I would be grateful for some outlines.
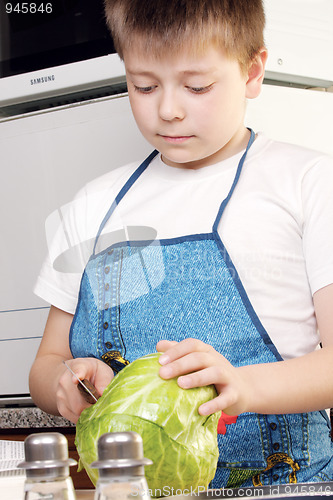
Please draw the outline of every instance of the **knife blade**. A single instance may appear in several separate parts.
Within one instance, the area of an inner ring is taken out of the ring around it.
[[[86,379],[81,380],[70,367],[66,362],[64,359],[63,362],[66,367],[70,372],[78,381],[79,383],[77,387],[86,401],[91,404],[96,403],[100,396],[98,393],[96,389],[90,381]]]

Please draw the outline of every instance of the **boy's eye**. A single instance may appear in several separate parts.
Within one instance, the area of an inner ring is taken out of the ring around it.
[[[202,94],[206,93],[210,91],[213,85],[213,84],[210,85],[202,87],[186,87],[192,92],[198,94]]]
[[[134,87],[135,91],[146,94],[149,93],[151,93],[155,88],[155,86],[149,86],[139,87],[141,86],[134,85]]]

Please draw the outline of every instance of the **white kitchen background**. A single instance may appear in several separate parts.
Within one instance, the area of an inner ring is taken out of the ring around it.
[[[87,181],[127,162],[143,156],[152,149],[140,136],[130,112],[128,98],[116,96],[93,100],[28,114],[4,117],[0,121],[0,155],[1,175],[0,192],[1,230],[0,265],[0,393],[3,405],[16,403],[27,404],[29,396],[28,373],[41,338],[49,306],[34,295],[32,289],[47,249],[44,224],[49,215],[72,198],[76,191]],[[295,143],[333,154],[333,0],[266,0],[267,23],[266,38],[269,54],[265,84],[260,98],[248,102],[246,124],[257,130],[263,130],[267,135],[277,139]]]

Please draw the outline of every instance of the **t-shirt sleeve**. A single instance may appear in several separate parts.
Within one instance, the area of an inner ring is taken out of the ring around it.
[[[303,222],[303,246],[307,269],[308,276],[312,294],[321,288],[333,283],[333,158],[327,157],[322,157],[313,165],[308,170],[304,176],[302,186],[302,197],[304,221]]]
[[[34,288],[34,293],[50,304],[73,315],[76,308],[83,271],[93,251],[97,232],[103,219],[116,195],[138,164],[135,162],[124,166],[114,169],[89,183],[79,191],[74,200],[52,213],[46,221],[45,227],[48,252]],[[114,226],[121,225],[121,217],[117,214],[112,218]]]
[[[87,194],[84,187],[78,194],[73,201],[52,213],[46,220],[45,227],[48,251],[33,292],[47,302],[65,311],[73,314],[75,311],[82,273],[91,253],[93,244],[93,235],[89,236],[85,222],[87,218]]]

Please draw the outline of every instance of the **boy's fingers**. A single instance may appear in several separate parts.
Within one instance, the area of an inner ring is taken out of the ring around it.
[[[228,399],[223,397],[224,396],[220,395],[219,396],[205,403],[198,408],[198,413],[201,415],[210,415],[217,412],[222,411],[228,415],[231,416],[235,415],[235,412],[227,413],[228,412],[228,408],[232,406],[232,404],[228,402]]]
[[[172,362],[189,354],[194,353],[199,353],[216,352],[211,346],[197,339],[188,338],[179,342],[173,342],[169,347],[162,355],[159,359],[159,363],[162,365]]]
[[[210,364],[207,357],[204,353],[191,353],[173,361],[169,361],[164,365],[164,359],[160,360],[162,365],[159,371],[159,375],[163,378],[168,379],[177,377],[201,370],[205,368]]]
[[[79,379],[89,378],[89,370],[87,364],[87,363],[82,362],[81,363],[79,359],[72,360],[74,359],[70,360],[66,360],[64,364],[65,364],[66,369],[70,374],[70,369],[75,375],[71,375],[73,376],[72,377],[73,382],[78,383],[76,377],[74,376],[76,375]]]
[[[162,340],[157,343],[156,348],[157,352],[164,352],[168,349],[174,345],[176,345],[179,343],[176,341]]]
[[[56,395],[57,397],[57,407],[60,414],[65,418],[69,420],[74,423],[76,423],[82,410],[90,405],[85,402],[82,397],[78,391],[76,386],[72,386],[74,387],[68,391],[61,387],[58,390]]]
[[[199,386],[207,385],[207,381],[201,382],[199,374],[205,373],[205,369],[211,368],[216,374],[215,381],[208,381],[209,384],[219,382],[219,377],[224,377],[229,370],[231,366],[229,362],[215,351],[216,352],[192,352],[174,361],[170,361],[164,364],[162,359],[162,365],[159,370],[159,374],[162,378],[167,379],[189,375],[187,374],[195,375],[195,382]]]
[[[186,389],[197,387],[202,387],[212,385],[217,385],[222,386],[229,383],[229,378],[228,371],[215,366],[211,366],[209,367],[203,368],[188,374],[178,377],[177,382],[180,387]]]
[[[222,389],[219,395],[207,402],[201,405],[198,410],[199,414],[204,415],[208,415],[222,410],[225,413],[230,416],[238,415],[242,411],[240,406],[240,402],[237,391],[235,391],[233,387],[229,385],[225,385]]]

